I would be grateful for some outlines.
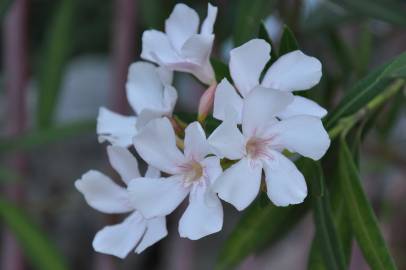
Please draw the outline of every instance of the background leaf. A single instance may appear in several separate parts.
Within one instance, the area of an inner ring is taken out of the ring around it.
[[[35,268],[39,270],[68,270],[68,268],[64,261],[63,257],[58,253],[56,248],[51,243],[46,236],[28,217],[22,210],[5,200],[0,198],[0,215],[4,223],[11,229],[21,245],[25,254]]]
[[[41,128],[49,127],[52,123],[58,99],[59,92],[63,76],[64,67],[72,49],[72,34],[74,18],[74,0],[62,0],[56,12],[50,27],[40,63],[39,81],[38,84],[39,91],[38,96],[37,119],[38,126]]]
[[[286,25],[284,25],[282,36],[280,41],[279,50],[279,55],[281,56],[292,51],[298,50],[299,48],[298,42],[297,41],[293,33],[290,28]]]
[[[384,269],[388,270],[392,269],[396,269],[396,267],[380,231],[377,219],[362,188],[358,171],[350,151],[344,137],[342,137],[341,142],[339,156],[339,164],[342,188],[347,211],[353,232],[362,251],[366,260],[372,269]]]

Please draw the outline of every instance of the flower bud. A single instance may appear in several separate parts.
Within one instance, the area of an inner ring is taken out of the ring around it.
[[[214,100],[215,92],[217,85],[218,84],[214,83],[208,88],[206,90],[201,97],[199,102],[198,113],[198,121],[201,123],[205,120],[207,116],[212,109]]]

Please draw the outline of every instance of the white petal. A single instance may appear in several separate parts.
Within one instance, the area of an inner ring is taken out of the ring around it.
[[[281,121],[271,126],[268,130],[269,134],[273,137],[273,144],[287,149],[292,152],[296,152],[306,157],[316,160],[320,159],[326,152],[330,144],[330,139],[319,118],[311,116],[295,116]]]
[[[169,38],[172,44],[179,52],[184,44],[192,35],[197,33],[199,24],[199,17],[195,10],[192,9],[184,4],[177,4],[174,9],[165,23],[165,31]]]
[[[260,188],[262,167],[261,164],[251,162],[248,158],[243,158],[224,172],[216,181],[213,186],[213,190],[218,193],[219,197],[223,200],[230,203],[240,211],[244,209],[254,200],[258,193]]]
[[[307,195],[307,188],[305,180],[301,172],[296,167],[294,163],[277,151],[272,151],[271,154],[274,159],[264,161],[264,167],[266,178],[268,196],[273,203],[278,206],[286,206],[290,204],[297,204],[303,202],[303,201]]]
[[[162,110],[165,114],[166,115],[171,116],[177,101],[178,95],[176,90],[173,86],[169,85],[166,85],[163,92],[163,110]]]
[[[106,213],[124,213],[129,212],[133,210],[129,200],[128,192],[122,187],[113,182],[110,178],[99,172],[91,170],[84,174],[80,179],[75,181],[75,186],[77,190],[83,194],[87,203],[93,208],[101,212]]]
[[[222,173],[222,169],[219,158],[215,156],[211,156],[206,158],[202,161],[199,163],[202,165],[203,169],[204,176],[208,181],[210,186],[214,183],[221,174]]]
[[[165,216],[169,214],[182,202],[189,192],[189,189],[185,188],[181,176],[172,176],[167,178],[138,178],[131,181],[128,187],[128,191],[130,194],[130,198],[135,208],[141,212],[145,218],[150,218],[160,216]]]
[[[209,35],[213,33],[213,28],[217,15],[218,10],[217,7],[214,6],[209,3],[208,4],[208,9],[207,16],[203,22],[201,27],[201,31],[200,33],[204,35]]]
[[[132,138],[137,132],[136,126],[137,118],[129,116],[124,116],[113,112],[101,106],[97,119],[97,130],[98,138],[100,143],[107,141],[114,145],[125,147],[129,147],[132,143]]]
[[[190,160],[200,161],[204,159],[204,157],[210,153],[209,145],[207,142],[205,133],[199,122],[194,122],[189,124],[185,130],[185,136],[184,145],[185,143],[184,151],[186,158]]]
[[[131,180],[140,176],[137,159],[133,156],[129,150],[125,148],[117,146],[108,146],[107,149],[110,165],[120,174],[122,180],[127,184]]]
[[[291,93],[274,90],[261,87],[257,87],[245,98],[244,102],[242,118],[242,125],[244,136],[249,137],[256,133],[257,131],[271,122],[275,121],[275,116],[280,112],[286,108],[293,100],[293,96]]]
[[[137,131],[141,131],[148,123],[155,119],[160,118],[163,116],[162,112],[159,112],[154,110],[146,109],[145,109],[141,111],[141,113],[137,116],[137,120],[136,125]]]
[[[166,34],[162,32],[154,30],[148,30],[144,32],[142,38],[142,49],[141,58],[157,63],[164,66],[168,63],[179,61],[179,57],[178,57],[177,53],[172,46]]]
[[[139,114],[145,109],[148,109],[158,111],[164,111],[163,104],[163,95],[164,87],[161,81],[160,76],[157,69],[153,64],[139,61],[130,65],[128,76],[128,80],[126,86],[127,97],[130,104],[136,113]]]
[[[159,119],[155,119],[150,122],[135,136],[133,141],[136,149],[140,156],[149,164],[164,172],[172,174],[178,172],[178,165],[184,164],[184,156],[177,147],[176,144],[175,134],[171,124],[167,118],[161,118]]]
[[[228,119],[231,112],[226,115],[227,118],[212,132],[208,139],[208,142],[211,147],[213,152],[221,158],[225,157],[232,160],[239,159],[246,153],[245,148],[245,139],[241,132],[238,128],[235,119]]]
[[[157,218],[148,219],[146,220],[147,228],[145,234],[136,249],[135,252],[139,254],[147,248],[154,244],[162,239],[167,236],[166,219],[165,217],[155,217]]]
[[[172,85],[173,81],[173,71],[163,66],[158,66],[157,69],[157,71],[160,77],[161,82],[165,85]]]
[[[271,49],[269,44],[263,40],[259,39],[252,39],[246,43],[230,51],[230,73],[233,80],[237,88],[244,97],[248,95],[251,90],[255,87],[259,85],[259,81],[260,75],[266,64],[270,58],[270,51]]]
[[[225,77],[218,85],[215,94],[214,104],[213,111],[213,117],[220,120],[225,120],[226,108],[230,105],[237,113],[237,122],[241,124],[241,119],[243,104],[243,100],[236,91],[234,87],[230,84]]]
[[[321,64],[319,60],[313,57],[307,56],[303,52],[296,50],[279,57],[277,61],[268,69],[262,83],[263,86],[284,91],[306,90],[318,84],[322,75]]]
[[[147,170],[145,174],[145,177],[150,178],[160,178],[161,176],[161,175],[160,171],[152,166],[148,166]]]
[[[179,223],[179,236],[188,238],[192,240],[196,240],[203,237],[217,232],[221,230],[223,222],[223,209],[220,200],[214,192],[207,188],[202,186],[199,186],[191,191],[189,198],[189,204],[186,210],[182,216]]]
[[[126,257],[131,250],[133,250],[143,235],[146,229],[146,222],[138,212],[134,212],[123,221],[122,223],[105,227],[97,233],[93,241],[93,248],[98,252],[102,253],[116,256],[122,259]]]
[[[307,115],[322,118],[327,114],[327,111],[322,107],[315,102],[309,99],[299,96],[294,96],[294,99],[292,103],[287,106],[287,108],[278,114],[278,117],[283,119],[299,115]]]

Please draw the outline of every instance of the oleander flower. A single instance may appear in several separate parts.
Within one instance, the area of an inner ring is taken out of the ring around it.
[[[260,83],[260,78],[265,66],[270,59],[270,45],[262,39],[252,39],[246,43],[230,51],[230,60],[229,64],[230,74],[234,82],[235,88],[230,84],[227,79],[223,79],[217,88],[215,96],[213,116],[220,120],[225,120],[226,106],[232,106],[238,115],[238,122],[241,123],[241,118],[243,99],[247,97],[252,90],[259,86],[282,91],[289,92],[309,89],[317,84],[320,80],[322,74],[320,61],[313,57],[308,56],[298,50],[283,55],[276,60],[265,73],[263,80]],[[325,116],[327,111],[312,100],[299,96],[294,96],[293,102],[286,107],[283,111],[278,112],[278,118],[285,118],[298,115],[309,115],[321,118]],[[234,90],[238,89],[238,93]]]
[[[206,18],[202,24],[199,32],[200,19],[196,11],[183,4],[177,4],[169,17],[165,23],[165,33],[155,30],[148,30],[143,33],[142,42],[142,50],[141,57],[146,60],[156,63],[172,70],[186,72],[190,73],[197,77],[200,81],[206,84],[210,84],[215,79],[213,69],[210,63],[210,56],[212,49],[214,39],[213,28],[217,14],[217,8],[208,3],[208,13]]]
[[[220,200],[210,187],[222,171],[218,157],[214,156],[205,157],[211,153],[204,131],[198,122],[191,123],[185,130],[184,153],[180,151],[176,144],[176,137],[168,118],[160,118],[152,121],[134,137],[134,146],[141,157],[150,165],[169,175],[167,177],[157,178],[146,177],[133,180],[129,183],[128,189],[133,203],[146,218],[169,215],[189,194],[189,205],[179,221],[179,232],[181,236],[194,240],[221,230],[223,222],[223,210]]]
[[[130,213],[122,223],[105,227],[97,233],[93,241],[93,246],[96,251],[102,253],[116,256],[120,258],[125,258],[131,250],[135,249],[135,253],[140,253],[148,247],[159,241],[167,235],[166,221],[164,216],[158,216],[153,218],[147,219],[138,211],[134,208],[129,197],[128,191],[123,187],[117,184],[107,176],[98,171],[90,170],[82,176],[79,180],[75,181],[75,186],[84,196],[88,204],[93,208],[101,212],[109,214],[115,214]],[[108,146],[107,150],[110,162],[112,166],[120,175],[123,182],[127,184],[133,179],[140,177],[137,161],[127,149],[116,146]],[[160,172],[152,167],[149,167],[146,173],[146,177],[159,177]]]
[[[214,184],[213,188],[220,198],[232,204],[239,210],[246,208],[256,197],[260,189],[262,170],[264,170],[268,197],[276,206],[284,206],[301,203],[307,195],[307,188],[305,180],[302,174],[296,167],[293,162],[281,153],[285,149],[291,152],[296,152],[306,157],[316,160],[320,159],[326,152],[330,144],[329,137],[318,117],[307,115],[292,116],[286,119],[280,120],[276,117],[294,101],[294,96],[289,92],[270,89],[258,86],[246,94],[242,106],[242,133],[238,127],[238,114],[232,106],[227,107],[225,119],[217,129],[213,131],[208,140],[217,155],[232,160],[238,160],[219,177]]]
[[[137,116],[125,116],[111,111],[103,107],[99,111],[97,122],[97,133],[99,136],[99,142],[107,141],[114,145],[125,147],[131,146],[133,136],[147,123],[153,119],[164,116],[171,116],[177,100],[177,93],[175,88],[171,86],[173,72],[163,67],[157,67],[150,63],[140,61],[132,64],[129,69],[128,78],[126,85],[126,92],[128,101],[130,105],[135,112]]]

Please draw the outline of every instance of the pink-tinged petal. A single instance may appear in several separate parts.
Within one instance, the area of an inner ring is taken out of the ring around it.
[[[80,179],[75,181],[75,186],[77,190],[83,194],[86,201],[91,207],[101,212],[106,213],[126,213],[132,211],[133,209],[129,200],[129,196],[127,190],[113,182],[110,178],[99,172],[91,170],[84,174]]]
[[[170,122],[167,118],[159,118],[151,121],[135,136],[133,142],[136,149],[140,156],[149,164],[164,172],[171,174],[178,172],[178,166],[185,162],[184,156],[177,147],[176,144],[175,134],[172,126]]]
[[[141,241],[135,250],[135,252],[139,254],[142,252],[147,248],[151,246],[162,239],[167,236],[166,219],[165,217],[155,217],[157,218],[147,219],[146,222],[146,226],[147,228],[144,236],[143,237]]]
[[[293,95],[288,92],[284,92],[261,87],[257,87],[245,98],[244,103],[242,117],[242,127],[244,136],[249,137],[253,135],[271,122],[275,122],[275,116],[280,112],[286,108],[293,100]]]
[[[161,176],[161,175],[160,171],[152,166],[148,166],[147,170],[145,174],[145,177],[148,178],[160,178]]]
[[[111,165],[120,175],[122,179],[127,185],[131,179],[137,178],[141,176],[139,171],[137,159],[135,158],[127,148],[116,146],[107,146],[107,150],[109,161]]]
[[[189,188],[185,188],[182,176],[172,176],[167,178],[138,178],[133,180],[129,183],[128,190],[133,206],[142,213],[145,218],[151,218],[161,216],[165,216],[171,213],[182,202],[189,192]]]
[[[157,69],[153,64],[145,62],[140,61],[130,65],[126,87],[127,97],[130,104],[136,113],[139,114],[145,109],[148,109],[158,111],[163,111],[163,94],[164,86],[160,80],[160,76]]]
[[[195,10],[192,9],[184,4],[177,4],[174,9],[165,23],[165,31],[171,43],[179,53],[184,44],[193,34],[197,34],[199,23],[199,17]]]
[[[145,232],[146,228],[146,223],[142,216],[138,212],[134,212],[123,221],[122,223],[105,227],[97,233],[93,241],[93,248],[98,252],[105,254],[113,255],[122,259],[126,257],[131,250],[133,250]]]
[[[243,100],[236,91],[234,87],[229,83],[227,79],[223,79],[217,87],[215,94],[214,102],[213,113],[214,118],[224,121],[226,116],[226,108],[231,107],[237,114],[237,123],[241,123],[243,103]]]
[[[199,102],[198,111],[198,118],[199,122],[202,122],[212,110],[213,108],[214,98],[217,86],[214,82],[209,88],[207,88],[200,98]]]
[[[245,137],[241,133],[237,126],[236,117],[236,113],[233,113],[233,111],[229,111],[226,115],[226,119],[216,128],[208,138],[208,142],[212,149],[212,150],[217,156],[222,158],[225,157],[233,160],[242,158],[246,154],[245,147]]]
[[[129,147],[132,143],[133,136],[135,136],[137,132],[136,124],[137,122],[137,118],[132,116],[125,116],[111,111],[101,106],[97,119],[97,129],[98,139],[100,143],[107,141],[112,144],[123,147]]]
[[[269,127],[267,133],[273,138],[273,142],[271,142],[276,148],[281,149],[285,148],[292,152],[296,152],[306,157],[316,160],[320,159],[326,152],[330,144],[330,139],[327,132],[324,128],[320,119],[312,116],[294,116],[281,121]]]
[[[273,203],[278,206],[287,206],[291,204],[301,204],[307,195],[307,188],[305,180],[301,172],[296,167],[294,163],[277,151],[271,151],[272,159],[264,160],[264,169],[266,177],[267,191],[268,196]]]
[[[200,33],[204,35],[209,35],[213,33],[213,29],[214,25],[217,15],[218,10],[217,7],[214,6],[209,3],[208,4],[208,9],[207,16],[205,19],[202,24]]]
[[[189,198],[189,204],[186,210],[182,216],[179,223],[179,233],[181,237],[188,238],[192,240],[196,240],[208,235],[218,232],[222,229],[223,221],[223,209],[220,201],[216,194],[208,188],[201,186],[196,186],[191,192]]]
[[[260,189],[262,165],[246,158],[243,158],[224,172],[216,181],[213,186],[213,190],[218,193],[218,196],[223,200],[231,204],[240,211],[246,208],[256,197]]]
[[[242,95],[242,96],[246,97],[253,88],[259,85],[259,81],[260,75],[266,64],[270,58],[270,53],[271,49],[268,43],[261,39],[252,39],[246,43],[230,51],[230,73],[233,80],[237,88]]]
[[[308,56],[298,50],[280,56],[277,61],[269,68],[264,77],[262,84],[265,87],[286,91],[306,90],[318,84],[322,75],[322,67],[320,62],[317,58]]]
[[[186,158],[189,160],[199,161],[204,159],[204,157],[210,153],[210,149],[206,137],[204,130],[198,122],[194,122],[189,124],[185,130],[184,151]]]
[[[292,103],[288,105],[286,109],[279,113],[278,116],[279,118],[284,119],[294,116],[303,115],[307,115],[322,118],[327,114],[327,111],[322,107],[315,102],[309,99],[299,96],[294,96],[294,99]]]
[[[164,66],[168,63],[179,61],[179,57],[170,42],[166,34],[162,32],[154,30],[148,30],[143,32],[142,39],[142,49],[141,58],[158,64]]]
[[[222,173],[222,169],[219,158],[215,156],[205,158],[205,159],[199,163],[203,166],[203,173],[204,177],[208,180],[208,185],[212,185]]]

